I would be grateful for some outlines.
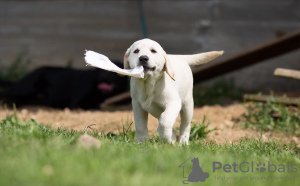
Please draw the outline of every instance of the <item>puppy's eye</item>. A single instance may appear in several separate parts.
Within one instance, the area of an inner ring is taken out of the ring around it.
[[[133,52],[136,53],[140,52],[139,51],[139,49],[137,49]]]
[[[151,49],[152,54],[153,53],[157,53],[157,51],[153,49]]]

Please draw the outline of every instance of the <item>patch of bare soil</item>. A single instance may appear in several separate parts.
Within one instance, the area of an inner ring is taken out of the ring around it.
[[[17,112],[20,119],[25,120],[34,119],[38,122],[47,125],[51,125],[55,127],[64,127],[77,130],[81,130],[90,125],[96,124],[92,127],[100,131],[109,132],[117,132],[122,130],[123,125],[128,126],[133,121],[133,112],[130,106],[114,111],[105,111],[95,110],[91,111],[79,110],[71,110],[67,109],[61,110],[44,107],[25,107],[17,109]],[[217,143],[234,143],[238,142],[240,138],[260,138],[263,140],[276,140],[283,141],[288,143],[293,142],[300,145],[300,138],[283,133],[277,132],[266,132],[261,136],[260,132],[248,129],[243,129],[233,123],[232,119],[239,117],[242,113],[246,112],[245,108],[240,104],[235,104],[227,106],[221,106],[217,105],[211,106],[206,106],[194,109],[194,114],[193,121],[202,121],[205,114],[210,121],[209,130],[214,128],[218,129],[208,134],[207,141],[213,140]],[[148,127],[151,134],[155,134],[158,126],[158,120],[149,115]],[[0,109],[0,119],[4,118],[8,115],[13,113],[13,109],[6,109],[2,106]],[[180,122],[180,117],[179,116],[174,126],[179,128]]]

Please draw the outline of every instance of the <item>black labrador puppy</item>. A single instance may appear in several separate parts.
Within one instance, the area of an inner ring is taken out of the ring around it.
[[[77,108],[88,109],[98,108],[101,102],[110,97],[128,90],[128,78],[119,76],[115,73],[109,72],[98,68],[87,70],[78,70],[69,68],[51,67],[42,67],[33,71],[18,82],[12,83],[4,81],[0,81],[0,86],[7,88],[0,93],[0,97],[7,103],[14,103],[18,106],[25,105],[43,105],[58,108],[63,108],[67,107],[71,109]],[[120,68],[122,65],[118,63],[117,64]]]

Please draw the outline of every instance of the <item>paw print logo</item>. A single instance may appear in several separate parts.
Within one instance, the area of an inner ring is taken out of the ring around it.
[[[262,172],[264,172],[266,170],[265,165],[265,163],[262,164],[260,161],[258,164],[257,162],[257,166],[256,170]]]

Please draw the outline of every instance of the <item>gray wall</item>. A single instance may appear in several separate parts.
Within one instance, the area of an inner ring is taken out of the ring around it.
[[[0,65],[4,66],[9,64],[21,51],[34,60],[30,68],[44,65],[59,66],[65,66],[68,59],[73,59],[75,68],[85,68],[83,57],[84,49],[94,50],[104,54],[110,58],[122,60],[124,53],[131,43],[143,37],[140,24],[137,0],[123,0],[115,1],[104,0],[100,1],[0,1]],[[262,43],[276,38],[276,32],[283,32],[288,33],[300,29],[300,2],[296,0],[202,0],[195,1],[181,0],[167,0],[163,1],[153,0],[144,0],[143,4],[149,37],[159,42],[168,53],[174,53],[189,54],[212,50],[224,50],[226,56],[228,56]],[[300,89],[299,81],[273,77],[273,70],[277,67],[300,69],[300,50],[226,75],[226,77],[235,77],[237,85],[250,89],[262,88],[266,89],[295,90]]]

